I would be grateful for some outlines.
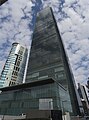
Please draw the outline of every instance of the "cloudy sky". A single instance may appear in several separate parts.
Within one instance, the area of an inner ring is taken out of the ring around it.
[[[71,67],[73,71],[74,77],[77,83],[79,82],[82,84],[86,84],[87,80],[87,79],[89,76],[89,1],[87,0],[8,0],[8,2],[7,2],[1,6],[0,7],[0,74],[4,65],[8,55],[11,48],[11,44],[14,42],[18,42],[28,47],[28,49],[31,44],[31,38],[33,31],[36,15],[37,12],[42,9],[48,6],[51,6],[54,12],[55,17],[61,34],[66,51],[69,58]]]

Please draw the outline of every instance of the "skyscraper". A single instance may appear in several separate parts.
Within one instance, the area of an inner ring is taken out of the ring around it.
[[[73,114],[78,115],[76,114],[80,114],[79,104],[80,106],[82,102],[78,101],[78,95],[75,83],[72,72],[71,71],[69,64],[68,58],[65,51],[62,41],[57,25],[51,8],[45,8],[47,9],[43,10],[37,14],[37,16],[35,28],[34,30],[32,43],[30,56],[28,64],[27,72],[26,81],[27,82],[37,81],[51,78],[55,80],[58,84],[59,83],[68,91],[69,95],[69,103],[71,107],[72,105]],[[62,104],[66,103],[66,101],[62,101]],[[54,88],[56,89],[55,86]]]
[[[27,72],[26,79],[26,83],[8,87],[0,88],[1,93],[0,96],[0,115],[18,115],[24,113],[28,113],[29,111],[36,110],[40,111],[43,110],[62,111],[63,115],[65,112],[69,112],[72,115],[80,115],[80,108],[77,96],[77,91],[71,70],[70,69],[67,56],[66,55],[62,41],[59,33],[55,19],[51,8],[46,8],[38,13],[36,23],[35,29],[34,29],[32,42],[30,58],[29,57]]]
[[[87,94],[84,86],[79,83],[78,84],[78,92],[80,96],[82,103],[83,103],[84,111],[86,114],[89,114],[88,110],[89,108],[89,104]]]
[[[89,78],[88,76],[87,84],[86,85],[87,89],[88,95],[89,94]],[[89,95],[88,96],[88,100],[89,99]]]
[[[0,87],[4,87],[13,85],[22,83],[23,81],[25,67],[26,63],[27,55],[27,49],[19,44],[20,43],[14,43],[13,42],[12,47],[11,49],[8,57],[1,73],[0,82]]]

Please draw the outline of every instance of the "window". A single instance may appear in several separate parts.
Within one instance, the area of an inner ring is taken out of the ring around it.
[[[41,79],[45,79],[48,78],[48,75],[44,76],[38,77],[39,81]]]
[[[31,78],[38,77],[39,76],[39,72],[35,73],[34,73],[28,77]]]
[[[53,108],[53,99],[49,98],[50,99],[39,99],[39,110],[52,110]]]
[[[59,72],[61,73],[56,73],[55,75],[55,79],[56,78],[62,79],[66,77],[65,76],[64,72]]]
[[[64,67],[60,66],[62,67],[58,67],[53,70],[56,72],[63,71],[64,69]]]

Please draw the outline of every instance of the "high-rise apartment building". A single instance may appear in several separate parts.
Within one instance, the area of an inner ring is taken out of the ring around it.
[[[14,43],[13,42],[12,47],[11,49],[8,57],[1,73],[0,80],[0,88],[3,87],[9,86],[22,83],[23,81],[25,67],[27,58],[27,49],[19,44],[20,43]]]
[[[35,28],[34,30],[32,43],[30,57],[29,59],[27,71],[26,82],[29,82],[42,80],[50,78],[54,79],[57,83],[59,83],[68,91],[69,95],[69,103],[71,107],[72,105],[72,110],[74,114],[80,114],[79,104],[81,104],[81,103],[78,98],[78,94],[73,76],[73,75],[70,68],[68,58],[65,51],[62,41],[54,16],[51,8],[45,8],[47,9],[43,10],[37,14],[37,16]],[[56,98],[54,101],[55,101],[54,104],[56,104],[57,100]],[[61,102],[63,103],[63,104],[67,102],[65,101]],[[59,109],[54,107],[53,109]],[[53,100],[54,98],[51,98],[53,102]],[[56,96],[57,98],[57,94],[56,92]],[[59,106],[58,104],[55,106]],[[47,93],[49,92],[47,91],[46,91]],[[54,88],[56,89],[55,86]]]

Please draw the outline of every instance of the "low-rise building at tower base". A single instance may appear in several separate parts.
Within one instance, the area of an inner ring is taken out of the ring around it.
[[[64,113],[65,112],[70,112],[70,114],[72,114],[72,110],[70,106],[70,101],[68,99],[68,94],[66,90],[61,85],[51,78],[49,79],[42,80],[31,82],[32,83],[27,83],[19,85],[12,86],[3,88],[0,89],[2,91],[0,95],[0,115],[12,115],[16,116],[21,115],[24,113],[25,114],[29,111],[34,109],[35,110],[60,110]]]

